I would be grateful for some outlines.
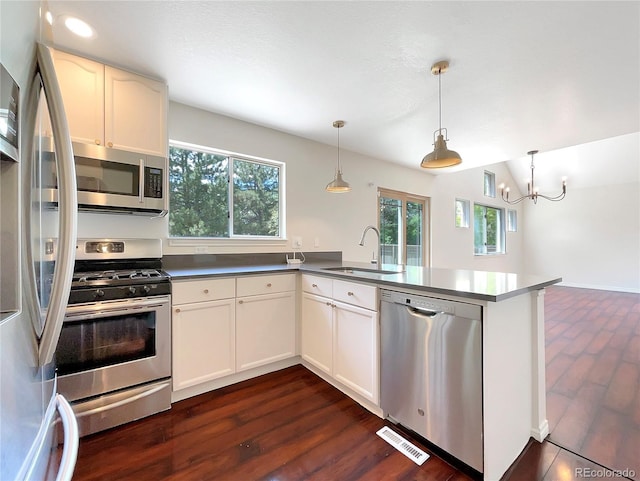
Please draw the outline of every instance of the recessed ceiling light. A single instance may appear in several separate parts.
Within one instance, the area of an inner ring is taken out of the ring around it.
[[[65,26],[73,33],[81,37],[86,38],[91,38],[95,36],[94,29],[88,24],[82,20],[78,18],[70,16],[66,16],[64,20]]]

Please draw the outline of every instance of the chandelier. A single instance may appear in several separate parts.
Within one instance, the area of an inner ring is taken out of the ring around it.
[[[538,153],[538,150],[533,150],[526,153],[531,156],[531,160],[530,169],[531,173],[530,180],[527,184],[527,194],[520,197],[514,200],[509,200],[509,194],[510,188],[501,183],[500,187],[502,200],[509,204],[516,204],[527,198],[531,199],[536,204],[539,197],[540,197],[550,201],[560,201],[566,196],[566,177],[562,177],[562,192],[555,196],[551,196],[540,194],[534,183],[534,155]]]

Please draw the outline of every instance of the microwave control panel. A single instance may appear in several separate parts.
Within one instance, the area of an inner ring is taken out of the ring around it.
[[[163,198],[163,180],[162,169],[149,167],[145,167],[144,197],[149,198]]]

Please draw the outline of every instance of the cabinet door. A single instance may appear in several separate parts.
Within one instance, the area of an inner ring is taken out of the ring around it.
[[[105,65],[105,140],[108,147],[167,157],[167,127],[166,123],[167,109],[167,89],[164,83]]]
[[[333,362],[332,340],[333,330],[333,303],[331,299],[306,293],[303,293],[302,298],[301,341],[301,354],[302,358],[311,363],[328,374],[332,376]]]
[[[335,302],[334,315],[333,348],[334,370],[333,374],[335,378],[372,402],[378,404],[379,397],[378,366],[378,316],[377,312],[365,309],[340,302]]]
[[[235,363],[235,303],[233,298],[224,300],[178,305],[173,305],[172,330],[172,345],[173,387],[174,391],[234,373]]]
[[[53,51],[56,74],[59,82],[65,110],[72,140],[83,143],[102,145],[104,141],[104,65],[94,61],[59,51]]]
[[[236,308],[236,366],[238,371],[252,368],[290,357],[295,356],[295,291],[238,298]]]

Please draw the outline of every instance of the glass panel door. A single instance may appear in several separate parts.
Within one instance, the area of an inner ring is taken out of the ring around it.
[[[399,192],[380,189],[379,194],[379,222],[382,264],[388,264],[418,266],[428,266],[427,246],[428,238],[428,217],[427,206],[428,198]]]
[[[407,243],[407,248],[406,265],[419,266],[424,266],[424,221],[425,217],[424,212],[424,202],[419,202],[407,201],[406,206]]]

